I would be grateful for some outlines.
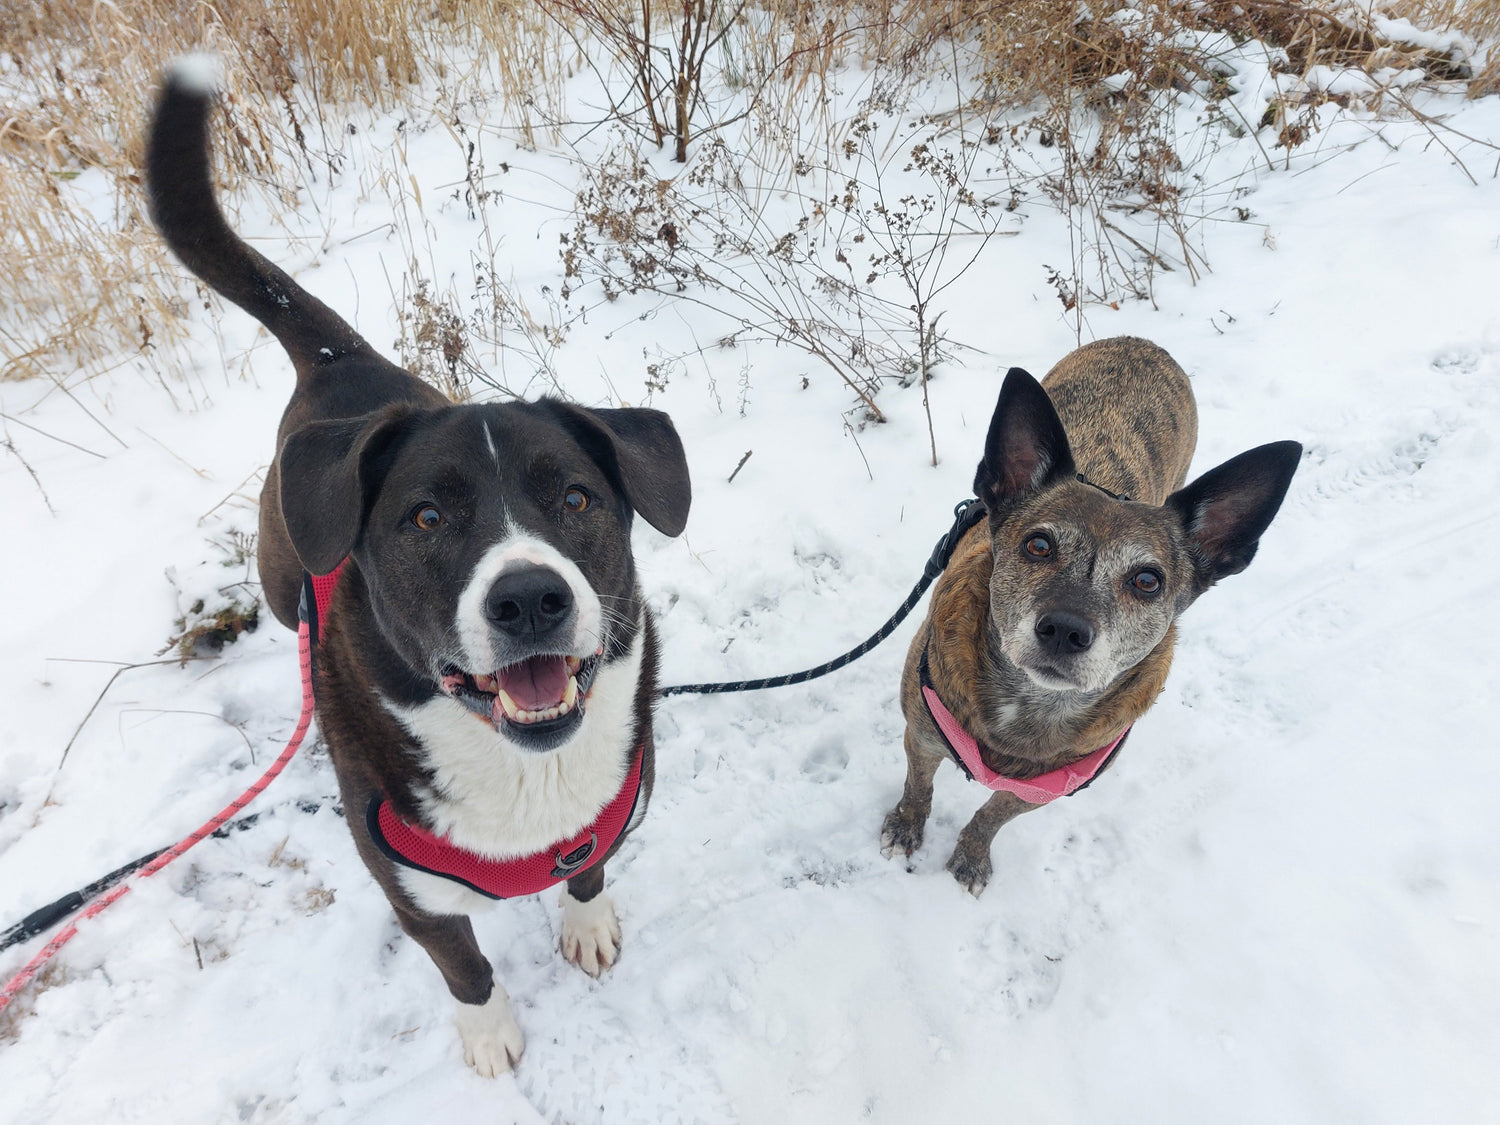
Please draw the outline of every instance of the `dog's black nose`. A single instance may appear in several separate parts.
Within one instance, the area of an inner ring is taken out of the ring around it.
[[[530,564],[503,572],[494,582],[485,598],[485,614],[496,628],[514,638],[535,642],[546,638],[568,618],[573,607],[573,595],[565,579],[557,571],[545,566]]]
[[[1036,623],[1035,632],[1043,649],[1055,655],[1074,655],[1086,651],[1091,645],[1095,636],[1093,625],[1082,617],[1063,611],[1053,611],[1042,616]]]

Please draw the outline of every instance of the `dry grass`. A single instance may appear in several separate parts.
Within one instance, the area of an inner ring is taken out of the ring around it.
[[[215,153],[227,184],[260,183],[280,210],[294,203],[271,184],[297,179],[288,173],[320,142],[325,101],[382,107],[404,102],[427,76],[457,82],[455,67],[488,64],[518,107],[538,96],[537,73],[560,72],[553,38],[526,0],[272,0],[235,0],[212,6],[189,0],[120,0],[106,5],[72,0],[10,0],[0,27],[0,310],[0,380],[97,365],[127,349],[150,353],[159,336],[173,334],[186,310],[180,276],[149,228],[138,186],[143,126],[160,76],[171,59],[188,50],[213,50],[225,58],[219,132],[232,140]]]
[[[447,99],[482,66],[524,134],[565,119],[560,82],[576,66],[635,69],[639,80],[610,112],[654,139],[701,144],[730,124],[746,120],[762,169],[774,177],[848,127],[831,110],[829,77],[847,62],[862,62],[877,76],[873,109],[899,109],[914,88],[945,70],[954,84],[958,127],[1003,109],[1031,111],[1030,126],[1064,153],[1064,173],[1045,186],[1059,205],[1096,216],[1079,235],[1097,259],[1086,270],[1081,246],[1070,283],[1106,297],[1124,258],[1150,263],[1159,250],[1117,245],[1104,224],[1106,201],[1125,198],[1156,213],[1191,270],[1179,192],[1185,159],[1170,145],[1167,90],[1195,90],[1211,98],[1218,76],[1176,31],[1216,29],[1265,44],[1280,68],[1303,73],[1311,66],[1421,68],[1432,78],[1468,82],[1472,96],[1500,90],[1500,53],[1475,55],[1477,73],[1451,54],[1393,41],[1378,16],[1406,17],[1423,29],[1455,29],[1482,43],[1500,35],[1500,0],[1403,0],[1361,5],[1322,0],[1092,0],[1087,8],[1045,0],[699,0],[683,5],[634,0],[239,0],[209,6],[190,0],[10,0],[0,31],[0,379],[99,369],[125,352],[146,353],[178,331],[194,297],[146,224],[138,184],[140,133],[161,68],[184,49],[213,49],[226,59],[219,160],[225,181],[266,192],[277,211],[296,206],[286,190],[318,156],[327,104],[407,105],[422,82],[437,78]],[[457,368],[451,331],[442,343],[450,381]]]
[[[988,72],[1000,80],[999,89],[1020,95],[1048,94],[1061,81],[1076,91],[1137,56],[1118,14],[1131,10],[1159,28],[1230,30],[1240,41],[1253,39],[1286,51],[1288,69],[1301,74],[1314,65],[1349,66],[1421,66],[1431,68],[1433,78],[1459,78],[1446,54],[1403,45],[1381,30],[1382,18],[1405,18],[1418,28],[1436,31],[1457,30],[1478,41],[1500,36],[1500,0],[1394,0],[1354,4],[1323,0],[1098,0],[1084,7],[1038,0],[880,0],[851,6],[863,16],[861,31],[869,45],[865,54],[887,58],[921,54],[953,39],[971,45],[989,62]]]
[[[175,649],[184,667],[189,660],[217,654],[227,645],[234,643],[242,634],[255,631],[259,624],[259,600],[251,600],[249,604],[236,600],[210,614],[205,614],[205,602],[200,599],[175,623],[176,631],[168,640],[167,647],[158,652],[158,656]]]
[[[1500,3],[1495,0],[1394,0],[1389,6],[1392,15],[1408,18],[1421,27],[1442,29],[1451,28],[1461,31],[1479,40],[1490,39],[1500,35]]]
[[[0,1013],[0,1044],[12,1043],[19,1039],[23,1025],[35,1014],[39,997],[47,991],[68,983],[72,978],[62,962],[54,960],[47,963],[37,974],[27,988]]]
[[[1195,275],[1204,263],[1192,231],[1203,208],[1189,196],[1204,189],[1192,174],[1199,154],[1184,151],[1174,118],[1183,92],[1220,105],[1231,84],[1218,62],[1200,46],[1203,33],[1219,32],[1264,51],[1269,70],[1305,77],[1316,67],[1380,74],[1420,71],[1426,81],[1466,83],[1471,98],[1500,90],[1500,0],[1365,0],[1359,4],[1329,0],[1092,0],[1084,6],[1036,0],[871,0],[842,8],[845,33],[855,34],[864,55],[886,68],[886,95],[894,109],[910,87],[946,69],[951,75],[958,103],[952,115],[952,131],[972,138],[976,122],[1004,121],[1057,148],[1061,170],[1037,179],[1012,170],[1012,187],[1040,186],[1072,220],[1076,236],[1071,270],[1057,274],[1059,298],[1070,311],[1089,299],[1108,303],[1117,293],[1149,298],[1156,270],[1178,268]],[[1309,140],[1317,125],[1316,106],[1328,100],[1374,112],[1385,110],[1385,86],[1376,81],[1374,93],[1354,98],[1314,92],[1284,106],[1273,102],[1262,122],[1234,122],[1235,129],[1273,125],[1275,145],[1289,150]],[[1143,240],[1120,228],[1119,213],[1155,219]],[[1468,42],[1451,35],[1435,46],[1420,45],[1424,32],[1461,32]],[[1210,148],[1216,142],[1201,129],[1189,143]],[[1409,112],[1399,94],[1391,100],[1391,112]]]
[[[1500,37],[1500,0],[1405,0],[1392,5],[1395,13],[1409,18],[1422,27],[1456,29],[1481,42],[1492,41]],[[1500,93],[1500,50],[1492,49],[1488,59],[1468,81],[1468,96],[1474,98]]]

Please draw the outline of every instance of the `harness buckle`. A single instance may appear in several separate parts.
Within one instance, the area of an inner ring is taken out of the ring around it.
[[[557,879],[568,879],[585,865],[592,857],[597,847],[597,835],[591,831],[589,840],[585,843],[565,854],[556,852],[556,865],[552,871],[552,876]]]

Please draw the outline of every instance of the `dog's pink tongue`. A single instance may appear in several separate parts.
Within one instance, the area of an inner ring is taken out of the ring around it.
[[[501,670],[497,674],[498,684],[522,710],[539,711],[559,705],[564,699],[569,673],[564,657],[558,656],[539,656]]]

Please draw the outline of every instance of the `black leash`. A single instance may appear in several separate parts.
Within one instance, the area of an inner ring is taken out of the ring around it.
[[[164,847],[144,855],[90,883],[34,911],[0,933],[0,953],[44,932],[161,855],[168,849]],[[216,838],[226,838],[233,832],[247,829],[259,820],[262,813],[256,812],[227,823],[210,835]],[[304,812],[315,812],[321,807],[317,802],[298,801],[297,808]]]
[[[984,503],[972,497],[955,506],[953,524],[939,540],[924,567],[922,576],[892,617],[882,627],[854,649],[813,668],[781,676],[746,681],[677,685],[660,689],[663,697],[684,694],[712,694],[758,690],[803,683],[840,669],[869,652],[895,630],[946,567],[961,538],[987,514]],[[144,855],[78,890],[73,891],[27,915],[21,921],[0,932],[0,953],[39,935],[168,850],[163,848]],[[253,813],[228,823],[211,834],[220,838],[253,825],[262,814]],[[297,802],[300,811],[315,812],[320,806],[315,802]]]
[[[892,617],[878,630],[859,645],[832,660],[809,669],[780,676],[752,680],[678,685],[662,688],[660,694],[664,697],[683,694],[713,694],[759,690],[803,683],[841,669],[870,651],[893,632],[909,614],[934,580],[942,573],[963,535],[986,515],[985,504],[971,497],[955,506],[953,524],[937,543],[924,568],[922,576]]]

